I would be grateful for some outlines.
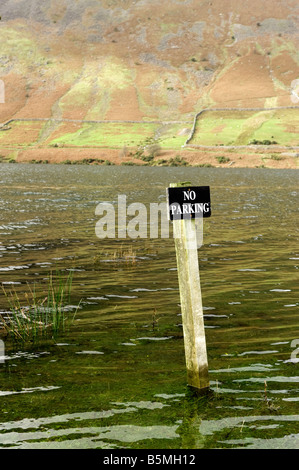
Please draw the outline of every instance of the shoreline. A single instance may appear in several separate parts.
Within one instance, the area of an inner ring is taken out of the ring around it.
[[[174,166],[236,168],[262,168],[285,169],[299,169],[299,152],[293,149],[281,148],[273,145],[269,148],[252,147],[248,148],[232,148],[214,147],[201,149],[183,148],[177,150],[169,149],[162,149],[156,157],[149,163],[137,158],[133,155],[134,149],[129,149],[130,152],[124,157],[120,149],[98,148],[67,148],[63,147],[53,148],[37,147],[25,148],[0,148],[0,154],[2,158],[1,162],[17,163],[64,164],[87,164],[141,166]]]

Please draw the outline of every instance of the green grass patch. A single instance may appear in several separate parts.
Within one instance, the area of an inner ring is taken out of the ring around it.
[[[273,115],[271,119],[267,120],[252,134],[252,138],[260,141],[269,140],[275,140],[278,144],[285,145],[298,145],[299,139],[299,119],[298,110],[294,109],[293,110],[284,110],[276,111]]]
[[[241,133],[247,120],[251,117],[252,113],[246,112],[242,113],[238,112],[217,112],[212,111],[203,113],[198,119],[196,125],[196,130],[193,138],[190,143],[192,144],[205,145],[233,145],[236,141]]]
[[[299,116],[296,109],[284,109],[272,111],[209,111],[198,117],[195,134],[190,144],[197,145],[217,146],[226,145],[248,145],[252,144],[269,145],[275,144],[289,146],[298,145],[299,131]],[[47,139],[49,147],[77,147],[94,148],[98,147],[115,149],[140,147],[147,139],[158,140],[161,149],[168,149],[179,150],[185,142],[187,138],[188,123],[184,124],[136,123],[116,122],[92,123],[85,122],[74,132],[66,133],[54,139]],[[16,121],[9,124],[10,129],[0,132],[0,147],[30,147],[36,143],[44,127],[48,124],[43,121]]]
[[[153,123],[88,123],[82,124],[82,127],[75,132],[66,134],[60,137],[50,141],[49,146],[82,147],[103,147],[112,148],[135,147],[147,139],[152,138],[158,133],[161,135],[159,142],[162,148],[179,149],[185,143],[186,136],[177,135],[182,125],[161,126],[161,124]]]
[[[117,148],[137,146],[144,138],[152,136],[155,132],[157,124],[120,123],[84,123],[80,129],[73,133],[66,134],[58,138],[51,141],[50,145],[54,146],[56,145],[80,147],[100,147]]]
[[[187,134],[182,134],[181,132],[184,127],[186,128],[190,127],[190,131],[192,125],[185,124],[171,124],[161,128],[160,133],[160,144],[162,148],[169,149],[180,149],[185,142],[187,138]]]
[[[162,149],[170,149],[179,150],[186,140],[186,135],[181,135],[180,132],[184,125],[178,124],[165,125],[158,123],[114,123],[110,122],[98,123],[84,123],[74,132],[66,133],[54,139],[47,138],[47,146],[56,148],[67,147],[98,147],[120,149],[125,147],[129,148],[138,147],[147,139],[154,139],[156,135],[159,135],[159,143]],[[47,121],[14,121],[9,124],[9,129],[4,131],[0,131],[0,146],[5,147],[21,147],[25,148],[36,144],[44,128],[48,124]]]
[[[297,109],[283,109],[272,111],[220,111],[218,112],[214,111],[203,113],[198,119],[195,134],[190,143],[196,145],[248,145],[254,142],[260,143],[264,145],[273,145],[275,141],[279,145],[298,145],[299,131],[299,118]]]

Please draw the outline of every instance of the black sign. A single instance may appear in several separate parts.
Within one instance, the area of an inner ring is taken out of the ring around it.
[[[211,215],[210,192],[210,187],[208,186],[195,187],[189,186],[184,187],[178,187],[168,188],[167,192],[169,211],[169,216],[170,220],[191,219],[189,218],[210,217]]]

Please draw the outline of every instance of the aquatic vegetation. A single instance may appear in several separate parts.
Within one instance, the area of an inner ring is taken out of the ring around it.
[[[126,247],[122,245],[122,246],[112,250],[106,252],[102,251],[94,257],[94,264],[103,261],[109,261],[115,263],[124,263],[127,265],[135,265],[137,261],[137,254],[135,250],[134,250],[132,246]]]
[[[35,285],[33,289],[28,285],[29,292],[25,292],[25,306],[21,300],[20,295],[15,291],[7,291],[2,287],[4,293],[8,301],[10,309],[7,317],[0,313],[0,318],[5,335],[18,342],[35,342],[39,339],[49,337],[55,339],[59,333],[65,331],[67,325],[74,320],[75,313],[69,314],[69,307],[73,276],[72,270],[65,278],[60,271],[56,271],[54,276],[52,272],[49,274],[48,283],[45,296],[45,289],[42,289],[42,297]]]

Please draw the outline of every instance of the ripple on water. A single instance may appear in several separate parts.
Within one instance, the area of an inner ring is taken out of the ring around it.
[[[271,289],[270,292],[291,292],[291,289],[280,289],[276,288],[278,289]]]
[[[31,267],[27,265],[16,265],[14,266],[0,267],[0,271],[12,271],[17,270],[28,269]]]
[[[20,285],[21,283],[22,282],[16,281],[2,281],[2,285]]]
[[[273,366],[274,365],[267,364],[255,363],[247,366],[233,367],[210,370],[208,371],[211,373],[219,373],[246,372],[263,372],[267,371],[267,372],[271,371],[278,370],[278,368]]]
[[[25,419],[17,421],[12,421],[0,424],[2,431],[0,435],[0,447],[31,448],[69,448],[84,447],[91,448],[95,447],[106,448],[122,447],[122,443],[136,443],[140,441],[156,439],[163,440],[172,440],[178,438],[176,431],[179,425],[150,425],[148,426],[120,424],[109,424],[109,419],[116,415],[120,415],[128,413],[132,414],[142,410],[147,410],[151,411],[160,410],[168,405],[160,402],[142,401],[136,401],[132,402],[112,402],[113,408],[108,410],[68,414],[49,417],[42,417],[35,419]],[[75,426],[79,422],[86,422],[85,426]],[[52,429],[57,423],[61,429]],[[92,425],[88,425],[88,421],[92,421]],[[48,442],[50,437],[52,441]],[[62,428],[63,424],[67,425]],[[108,420],[106,424],[104,420]],[[19,431],[23,428],[23,432]]]
[[[288,377],[286,376],[280,376],[268,377],[268,376],[263,378],[253,377],[241,379],[236,379],[232,381],[235,382],[250,382],[263,383],[267,382],[288,383],[298,383],[299,381],[299,376]]]
[[[135,339],[131,339],[131,341],[164,341],[173,338],[173,336],[169,336],[165,337],[139,337]]]
[[[19,394],[24,394],[38,392],[46,392],[61,388],[58,386],[46,386],[44,387],[40,386],[42,387],[27,388],[23,388],[20,390],[14,391],[16,390],[11,391],[7,390],[3,391],[0,390],[0,396],[5,396]]]
[[[82,351],[76,352],[76,354],[80,354],[85,355],[83,354],[98,355],[103,355],[104,353],[100,351],[92,350],[84,350]]]

